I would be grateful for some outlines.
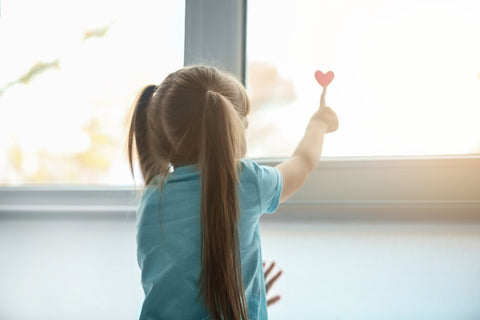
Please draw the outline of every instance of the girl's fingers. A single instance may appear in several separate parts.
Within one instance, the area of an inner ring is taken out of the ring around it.
[[[275,265],[275,262],[272,262],[272,263],[264,273],[264,278],[266,279],[270,273],[273,269]]]
[[[281,269],[277,274],[268,281],[266,285],[266,291],[268,292],[271,287],[278,279],[280,277],[282,273]]]
[[[278,295],[276,296],[275,296],[267,300],[267,307],[279,301],[280,300],[280,296]]]
[[[322,108],[326,106],[325,95],[326,97],[326,91],[327,87],[325,87],[324,86],[323,91],[321,95],[320,104],[320,108]]]

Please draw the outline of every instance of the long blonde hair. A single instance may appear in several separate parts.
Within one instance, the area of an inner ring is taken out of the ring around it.
[[[130,167],[133,176],[133,151],[135,147],[145,185],[151,184],[156,176],[160,176],[161,186],[171,167],[189,164],[199,164],[202,184],[201,197],[201,253],[200,294],[213,319],[249,319],[243,284],[240,260],[238,232],[239,208],[237,196],[238,168],[238,159],[244,156],[246,152],[245,129],[243,121],[250,110],[250,103],[244,88],[235,78],[212,67],[202,66],[191,66],[179,70],[171,74],[158,86],[151,85],[144,88],[134,105],[128,138],[128,154]]]

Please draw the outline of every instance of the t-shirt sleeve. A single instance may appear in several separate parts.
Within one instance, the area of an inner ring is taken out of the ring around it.
[[[283,184],[283,180],[281,174],[277,168],[269,166],[259,165],[256,162],[252,161],[252,164],[254,168],[256,175],[260,204],[260,208],[262,213],[273,213],[278,207],[282,190]]]

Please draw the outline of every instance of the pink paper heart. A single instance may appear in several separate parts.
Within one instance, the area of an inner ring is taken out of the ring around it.
[[[322,71],[317,70],[315,73],[315,77],[318,83],[324,88],[330,84],[334,77],[334,73],[332,71],[328,71],[328,72],[324,74]]]

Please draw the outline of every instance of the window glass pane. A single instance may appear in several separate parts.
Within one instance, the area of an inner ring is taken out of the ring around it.
[[[130,184],[132,180],[128,169],[125,150],[126,124],[128,112],[139,90],[146,84],[160,83],[167,74],[183,66],[185,3],[181,1],[168,0],[160,1],[98,1],[94,0],[76,1],[51,0],[47,1],[21,0],[3,0],[0,21],[0,147],[0,184]]]
[[[294,1],[257,0],[249,2],[247,39],[248,75],[247,85],[253,104],[249,130],[249,152],[251,156],[285,156],[290,154],[303,134],[307,123],[318,104],[321,88],[313,77],[315,69],[335,71],[335,78],[328,89],[327,102],[338,114],[340,121],[339,131],[329,135],[325,142],[324,155],[332,156],[431,155],[460,154],[480,154],[480,43],[479,39],[480,21],[480,1],[432,1],[418,0],[378,1],[372,0],[310,1],[304,0]]]

